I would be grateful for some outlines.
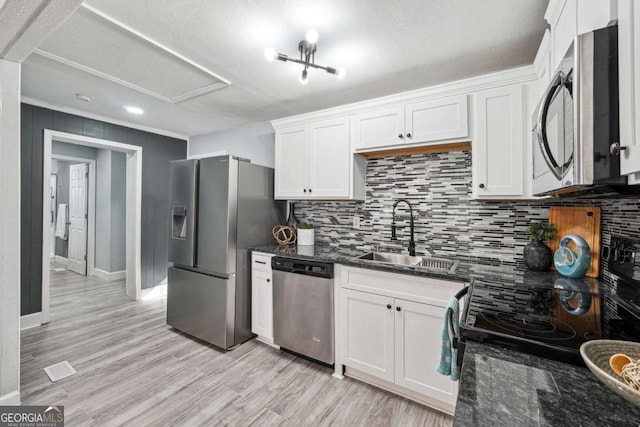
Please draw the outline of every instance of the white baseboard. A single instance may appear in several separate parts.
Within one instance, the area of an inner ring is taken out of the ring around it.
[[[60,256],[56,255],[53,257],[56,262],[66,265],[68,264],[68,258],[67,258]]]
[[[21,405],[21,399],[20,392],[16,390],[16,391],[11,392],[4,395],[0,396],[0,406],[17,406]]]
[[[29,314],[20,317],[20,330],[30,329],[42,325],[42,312],[38,312],[36,313]]]
[[[107,281],[121,280],[126,278],[126,270],[119,271],[113,272],[108,272],[98,268],[94,268],[94,276]]]

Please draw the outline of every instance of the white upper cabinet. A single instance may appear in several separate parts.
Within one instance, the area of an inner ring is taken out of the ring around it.
[[[640,3],[635,0],[619,0],[619,83],[620,119],[620,145],[626,149],[621,152],[621,173],[628,175],[629,184],[640,184]]]
[[[276,128],[275,149],[275,199],[337,199],[348,200],[364,198],[364,158],[352,154],[350,139],[349,118],[340,118],[280,128]]]
[[[352,139],[355,150],[370,148],[386,147],[404,143],[404,106],[395,106],[355,115],[351,118],[352,132]]]
[[[542,94],[550,82],[554,71],[552,67],[552,51],[550,30],[546,29],[534,61],[534,66],[540,85],[540,91],[539,95],[543,95]]]
[[[439,141],[468,138],[468,121],[467,94],[456,96],[425,100],[387,107],[354,115],[351,119],[352,127],[352,142],[356,151],[365,151],[383,148],[394,148],[408,144],[420,144]]]
[[[405,139],[406,143],[416,143],[430,141],[439,141],[443,140],[465,138],[469,136],[468,127],[467,95],[461,95],[445,98],[412,103],[405,105]]]
[[[286,199],[298,197],[305,193],[308,186],[307,171],[307,143],[309,132],[308,125],[300,125],[298,126],[293,126],[276,131],[275,142],[275,178],[274,176],[275,188],[274,192],[276,199]]]
[[[475,94],[475,132],[472,148],[473,180],[473,195],[477,198],[516,198],[525,195],[524,188],[524,173],[525,159],[524,154],[525,140],[529,135],[524,126],[525,120],[522,85],[511,85],[482,91]]]
[[[550,0],[545,15],[545,20],[550,24],[551,58],[551,64],[552,74],[556,70],[565,53],[577,35],[605,27],[618,18],[618,0]]]
[[[351,173],[353,156],[351,151],[348,119],[344,118],[314,123],[310,124],[309,153],[308,165],[309,169],[309,196],[323,198],[349,198],[353,178]]]
[[[564,56],[577,34],[577,4],[578,0],[550,0],[545,18],[549,23],[550,27],[552,51],[552,65],[554,72]]]

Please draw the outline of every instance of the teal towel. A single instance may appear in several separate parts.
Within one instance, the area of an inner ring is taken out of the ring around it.
[[[457,336],[459,336],[459,302],[457,298],[452,297],[445,311],[442,338],[441,354],[440,361],[437,367],[437,371],[441,374],[450,376],[451,380],[456,381],[459,379],[459,370],[457,364],[457,349],[452,346],[452,338],[449,331],[451,327]],[[453,313],[452,320],[452,325],[449,325],[449,320],[448,313],[450,309]]]

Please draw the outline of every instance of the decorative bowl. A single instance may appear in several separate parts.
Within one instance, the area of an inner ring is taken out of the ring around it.
[[[640,359],[640,343],[616,340],[590,340],[581,345],[580,353],[587,366],[597,378],[617,394],[633,404],[640,407],[640,391],[636,390],[630,386],[620,377],[613,371],[609,364],[609,360],[612,355],[620,353],[625,354],[634,360]]]

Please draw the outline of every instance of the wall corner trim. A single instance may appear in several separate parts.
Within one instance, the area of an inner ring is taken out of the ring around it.
[[[38,312],[25,315],[20,317],[20,330],[30,329],[42,325],[42,312]]]
[[[109,272],[95,267],[94,272],[94,276],[104,280],[109,281],[121,280],[126,278],[126,270],[124,270],[113,272]]]
[[[21,405],[21,397],[20,392],[21,391],[17,390],[0,396],[0,406],[17,406]]]

